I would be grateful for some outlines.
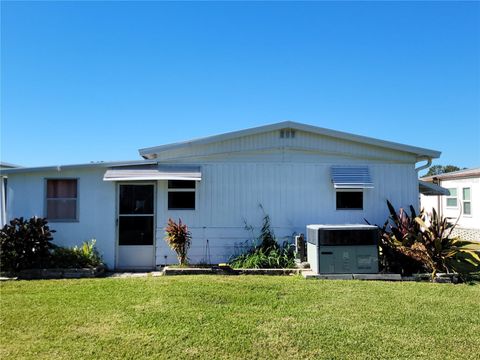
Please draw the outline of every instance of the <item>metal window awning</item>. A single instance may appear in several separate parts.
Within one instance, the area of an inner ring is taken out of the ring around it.
[[[202,176],[200,167],[192,166],[157,165],[130,166],[126,167],[114,167],[107,170],[104,175],[103,180],[106,181],[127,181],[162,180],[188,180],[201,181]]]
[[[368,166],[331,166],[331,179],[333,184],[336,189],[359,189],[374,188],[371,178]]]
[[[432,183],[419,180],[419,192],[424,195],[430,196],[439,195],[446,195],[446,196],[450,195],[450,194],[449,190],[438,185]]]

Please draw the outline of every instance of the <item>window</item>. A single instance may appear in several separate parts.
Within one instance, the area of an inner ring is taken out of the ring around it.
[[[46,190],[46,216],[48,220],[67,221],[76,221],[78,218],[77,209],[78,183],[77,179],[47,179]]]
[[[363,210],[363,191],[336,191],[336,206],[337,210],[348,210],[346,209],[355,210]]]
[[[462,196],[463,200],[463,214],[466,215],[471,215],[471,189],[469,188],[463,188],[463,192]]]
[[[446,201],[446,206],[449,207],[457,207],[457,189],[455,188],[449,188],[450,196],[447,196]]]
[[[195,210],[195,181],[191,180],[168,180],[168,210]]]

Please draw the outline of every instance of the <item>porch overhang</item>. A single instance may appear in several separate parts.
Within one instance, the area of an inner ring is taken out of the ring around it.
[[[104,181],[138,181],[161,180],[190,180],[199,181],[202,179],[201,168],[197,166],[187,166],[165,165],[148,165],[144,166],[139,166],[117,167],[111,168],[106,171],[103,178]]]
[[[431,183],[425,181],[419,180],[419,192],[422,194],[427,196],[444,195],[448,196],[450,194],[449,190],[438,185]]]
[[[331,166],[331,179],[335,189],[361,189],[374,188],[373,182],[372,182],[368,166]]]

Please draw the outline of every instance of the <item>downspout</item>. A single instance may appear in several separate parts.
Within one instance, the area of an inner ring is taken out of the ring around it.
[[[422,165],[417,168],[415,168],[415,170],[417,173],[417,183],[418,181],[419,174],[418,176],[419,171],[420,171],[427,168],[431,166],[432,162],[432,158],[430,157],[419,157],[418,159],[417,157],[417,162],[420,161],[427,161],[426,164]],[[420,197],[420,193],[418,196],[418,205],[417,209],[420,210],[421,210]]]
[[[440,218],[443,216],[443,211],[441,204],[441,199],[440,195],[437,195],[437,212]],[[436,177],[433,178],[433,183],[437,185],[441,186],[441,180]]]
[[[432,158],[430,157],[421,157],[419,158],[418,158],[417,162],[420,161],[427,161],[427,163],[426,164],[414,169],[417,171],[417,175],[418,173],[418,172],[431,166],[432,162]]]
[[[4,176],[0,175],[0,222],[0,226],[2,229],[7,222],[6,199],[6,190],[7,192],[6,179],[8,179]]]

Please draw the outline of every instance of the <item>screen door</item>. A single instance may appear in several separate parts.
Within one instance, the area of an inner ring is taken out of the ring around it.
[[[150,269],[154,268],[155,262],[155,204],[154,198],[155,188],[154,184],[119,184],[118,189],[118,215],[117,219],[118,229],[118,237],[117,268],[124,269]]]

